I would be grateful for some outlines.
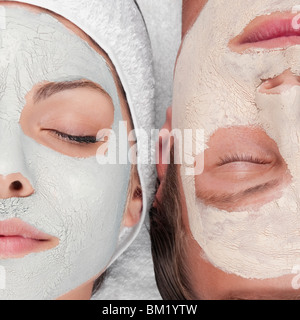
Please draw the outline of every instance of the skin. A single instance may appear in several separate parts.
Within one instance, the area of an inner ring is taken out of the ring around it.
[[[183,7],[182,28],[182,37],[184,38],[185,35],[194,23],[199,15],[199,14],[207,2],[209,0],[183,0]]]
[[[56,131],[62,132],[74,136],[88,136],[95,137],[100,129],[105,129],[110,128],[114,120],[114,107],[111,99],[107,93],[97,84],[91,83],[86,86],[70,89],[66,88],[44,99],[36,99],[39,90],[47,85],[47,82],[36,84],[26,96],[26,104],[21,115],[20,124],[24,133],[38,142],[63,154],[73,157],[85,158],[95,156],[98,149],[103,142],[99,142],[80,147],[78,143],[70,141],[64,137],[56,133]],[[83,31],[73,24],[62,17],[52,13],[51,14],[62,23],[72,32],[84,40],[104,58],[112,71],[121,104],[122,119],[128,123],[128,132],[130,132],[133,128],[129,110],[124,93],[120,84],[115,68],[106,53],[97,46]],[[0,175],[0,198],[5,199],[16,197],[29,197],[35,192],[29,181],[20,173],[13,173],[7,176]],[[132,193],[129,197],[123,220],[123,225],[127,227],[131,227],[138,223],[142,210],[142,198],[134,196],[136,190],[140,190],[139,180],[138,175],[132,173],[131,189]],[[61,297],[57,300],[88,300],[91,298],[94,281],[105,271],[99,269],[99,274],[81,286]],[[11,6],[21,6],[38,13],[43,12],[50,13],[43,9],[24,4],[0,1],[0,5]],[[80,101],[84,101],[86,106],[90,106],[89,111],[80,109]],[[66,127],[70,127],[67,122],[72,123],[73,132],[66,132]],[[54,110],[50,108],[54,105],[60,105],[59,110]],[[49,241],[49,246],[46,250],[52,248],[53,244]],[[101,105],[101,114],[99,111]]]
[[[217,130],[208,143],[209,148],[205,152],[205,163],[204,172],[196,178],[196,194],[204,203],[229,212],[258,207],[277,198],[284,187],[291,182],[291,177],[288,171],[287,166],[279,151],[276,143],[264,132],[256,128],[238,127]],[[183,224],[185,228],[186,248],[185,262],[189,266],[191,290],[197,298],[203,300],[245,300],[268,299],[273,300],[300,299],[300,291],[293,288],[292,283],[296,279],[294,274],[274,279],[260,280],[253,280],[245,279],[235,275],[226,273],[210,264],[205,258],[204,253],[198,243],[193,238],[189,224],[187,208],[180,173],[180,166],[178,166],[179,191],[181,196]],[[299,77],[295,76],[288,70],[281,75],[273,79],[266,79],[260,90],[264,93],[275,94],[280,92],[284,87],[292,85],[299,85]],[[183,39],[193,25],[207,1],[191,0],[183,0]],[[253,163],[249,161],[233,161],[220,165],[220,159],[226,159],[226,154],[243,154],[250,152],[253,158],[260,158],[260,163]],[[167,168],[167,165],[159,164],[157,169],[159,177],[162,183],[157,194],[159,200],[161,200],[161,191]],[[167,113],[167,119],[163,129],[172,130],[172,112],[170,107]],[[254,190],[256,185],[263,185],[268,181],[277,181],[262,189]],[[239,198],[233,199],[230,195],[240,193]],[[230,44],[235,52],[236,39]],[[252,191],[243,193],[240,191],[253,189]],[[164,150],[164,146],[160,146],[160,150]]]

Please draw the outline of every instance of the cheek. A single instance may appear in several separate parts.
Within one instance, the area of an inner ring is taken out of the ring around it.
[[[35,225],[60,238],[60,245],[66,249],[71,248],[81,251],[82,247],[99,249],[99,247],[109,247],[116,242],[118,237],[126,201],[130,170],[129,166],[109,165],[101,165],[97,163],[96,158],[82,159],[76,159],[65,156],[39,145],[25,136],[27,153],[26,161],[29,165],[29,170],[32,174],[32,183],[36,192],[32,197],[32,201],[30,218]]]
[[[29,255],[20,260],[2,262],[7,266],[8,290],[3,293],[6,297],[21,297],[21,300],[29,297],[47,299],[54,299],[89,281],[104,270],[114,254],[118,241],[122,219],[127,197],[127,190],[130,173],[130,166],[106,165],[99,166],[94,158],[86,159],[75,159],[65,156],[38,144],[23,134],[22,145],[23,157],[19,159],[30,173],[30,181],[35,193],[28,198],[14,199],[10,200],[19,203],[16,210],[10,210],[13,217],[17,217],[42,231],[59,238],[59,245],[53,249],[37,254]],[[10,201],[2,204],[6,206],[10,206]],[[25,288],[27,292],[20,290],[20,287]]]

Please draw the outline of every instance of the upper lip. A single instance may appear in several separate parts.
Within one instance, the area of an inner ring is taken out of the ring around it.
[[[35,240],[46,241],[51,239],[51,236],[48,235],[42,232],[19,219],[16,218],[0,222],[0,237],[21,237],[27,239],[31,239]]]
[[[246,49],[253,47],[259,47],[260,43],[262,47],[264,47],[262,43],[266,41],[272,40],[280,38],[286,38],[286,40],[292,39],[292,37],[300,37],[300,29],[294,27],[293,23],[294,19],[299,17],[298,14],[288,13],[282,13],[280,14],[276,13],[269,16],[258,17],[249,23],[249,24],[240,35],[231,40],[229,44],[234,47],[238,46],[239,47]]]

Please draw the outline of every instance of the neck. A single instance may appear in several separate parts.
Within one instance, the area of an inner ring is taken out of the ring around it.
[[[92,295],[93,286],[93,282],[89,282],[79,287],[60,297],[56,300],[90,300]]]

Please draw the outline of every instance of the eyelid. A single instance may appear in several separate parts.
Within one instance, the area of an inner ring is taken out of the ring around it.
[[[59,137],[63,140],[68,141],[72,143],[83,144],[94,144],[98,142],[99,141],[96,136],[77,136],[71,135],[57,131],[58,130],[48,130],[50,131],[54,134]]]
[[[244,154],[235,154],[233,155],[226,155],[224,158],[220,157],[220,161],[216,164],[219,166],[222,166],[230,163],[241,162],[246,162],[254,164],[263,165],[270,164],[273,162],[269,159],[265,159],[257,157],[252,156],[254,155]]]

